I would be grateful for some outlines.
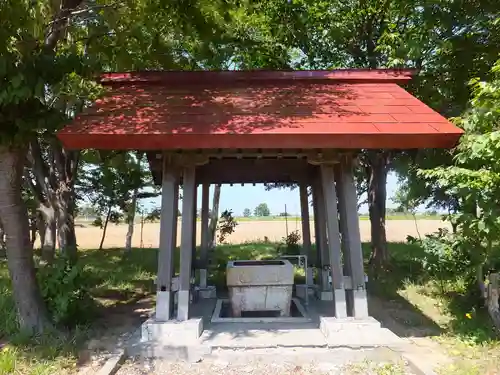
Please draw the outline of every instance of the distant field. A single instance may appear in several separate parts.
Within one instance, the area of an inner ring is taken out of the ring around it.
[[[253,221],[251,222],[260,221],[299,221],[301,220],[300,216],[290,216],[286,217],[282,216],[274,216],[260,217],[252,216],[248,217],[240,216],[236,216],[235,218],[238,222],[245,221]],[[419,214],[414,216],[407,214],[396,214],[394,215],[387,215],[385,220],[409,220],[414,221],[415,219],[420,220],[434,220],[441,221],[441,215]],[[77,218],[77,222],[84,223],[90,223],[92,220],[87,220],[83,218]],[[359,215],[359,220],[369,220],[369,215]],[[139,223],[139,217],[135,220]],[[198,217],[198,221],[200,220]]]
[[[282,216],[254,217],[254,216],[247,217],[239,216],[235,218],[239,221],[285,221],[286,218]],[[386,216],[386,220],[414,220],[414,217],[412,215],[406,215],[403,214],[399,215],[390,215]],[[418,220],[441,220],[441,217],[439,215],[435,215],[417,214],[415,217]],[[300,217],[292,216],[288,216],[286,219],[295,221],[296,220],[300,220]],[[361,220],[369,220],[369,215],[360,215],[359,218]]]
[[[297,218],[288,218],[288,223],[282,218],[271,220],[243,220],[237,219],[238,223],[235,232],[228,238],[228,242],[234,244],[258,240],[262,240],[266,237],[271,241],[279,241],[286,236],[287,226],[289,232],[296,230],[301,231],[301,221]],[[423,235],[434,232],[443,227],[449,228],[449,224],[438,220],[426,219],[412,220],[400,219],[396,220],[388,220],[386,224],[387,240],[391,242],[404,242],[408,235],[414,236]],[[88,222],[78,221],[76,230],[79,248],[98,248],[102,232],[100,228],[94,227]],[[104,244],[107,248],[124,246],[127,229],[127,225],[118,225],[110,224]],[[144,225],[142,236],[142,243],[144,247],[158,247],[160,223],[149,223]],[[360,225],[361,239],[365,242],[370,241],[370,222],[361,218]],[[136,224],[133,242],[133,247],[141,247],[141,241],[140,224]],[[200,224],[198,221],[197,233],[198,243],[200,236]],[[180,223],[179,223],[177,240],[180,241]],[[315,227],[311,220],[311,229]]]

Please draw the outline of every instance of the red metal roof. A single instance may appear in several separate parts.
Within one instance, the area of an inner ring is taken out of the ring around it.
[[[344,70],[302,71],[289,71],[285,70],[275,71],[256,70],[242,71],[156,71],[135,72],[107,73],[101,75],[100,79],[100,83],[132,82],[137,82],[179,84],[183,85],[202,82],[220,84],[224,82],[232,84],[236,82],[245,82],[246,84],[267,82],[286,81],[330,81],[330,80],[351,82],[403,82],[411,80],[415,71],[410,69],[378,69],[374,70],[366,69],[342,69]]]
[[[65,147],[72,149],[96,148],[101,149],[172,149],[269,148],[391,148],[396,149],[419,148],[451,148],[457,143],[462,131],[395,83],[409,80],[411,71],[384,71],[342,70],[338,71],[258,72],[177,72],[115,73],[103,75],[100,82],[109,86],[109,93],[89,108],[58,134]]]

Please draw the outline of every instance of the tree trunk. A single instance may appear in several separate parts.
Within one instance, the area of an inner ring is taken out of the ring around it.
[[[47,314],[36,279],[33,252],[29,236],[29,226],[27,210],[22,200],[21,191],[23,170],[26,154],[24,150],[4,147],[0,147],[0,214],[6,235],[7,261],[11,280],[14,299],[17,309],[19,325],[21,329],[31,333],[40,333],[50,326]]]
[[[210,215],[209,232],[209,249],[215,248],[215,242],[217,226],[219,213],[219,205],[220,201],[221,185],[217,184],[214,188],[212,208]]]
[[[77,247],[74,220],[74,191],[73,186],[69,186],[61,182],[61,188],[62,192],[58,198],[57,223],[57,232],[61,254],[67,257],[70,261],[75,262],[77,258]]]
[[[45,220],[43,219],[43,215],[39,212],[37,216],[36,225],[37,223],[37,229],[40,236],[40,247],[43,248],[45,241],[45,230],[46,232],[45,224]]]
[[[0,250],[5,250],[5,245],[6,247],[5,240],[5,233],[4,228],[1,221],[0,222]]]
[[[136,208],[137,204],[138,188],[135,188],[133,192],[131,203],[127,213],[127,218],[128,228],[126,236],[125,251],[127,253],[131,251],[132,245],[132,241],[134,230],[135,220]]]
[[[37,230],[36,215],[29,215],[29,219],[30,235],[30,239],[31,247],[34,248],[34,245],[36,241]]]
[[[39,226],[42,255],[42,259],[50,264],[52,262],[55,256],[56,240],[56,217],[54,209],[49,207],[41,207],[40,210],[41,214],[41,218],[39,220],[44,224]]]
[[[99,247],[99,250],[102,250],[104,241],[105,239],[107,228],[111,214],[112,210],[112,208],[113,207],[109,206],[106,218],[105,219],[104,225],[103,228],[103,232],[101,240]]]
[[[387,248],[386,229],[385,225],[386,219],[386,205],[387,191],[386,187],[388,170],[388,156],[383,152],[376,152],[370,152],[368,157],[369,161],[369,165],[367,169],[368,185],[368,200],[371,234],[371,239],[372,251],[370,260],[370,264],[374,265],[377,268],[382,267],[387,264],[389,258]]]
[[[71,261],[76,261],[77,255],[77,248],[74,224],[74,204],[75,196],[74,187],[79,160],[79,152],[64,150],[55,136],[47,136],[42,138],[34,138],[30,143],[29,164],[32,172],[25,175],[25,180],[39,204],[54,210],[57,223],[57,238],[61,252],[65,256]]]

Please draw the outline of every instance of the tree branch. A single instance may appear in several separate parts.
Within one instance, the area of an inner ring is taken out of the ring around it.
[[[41,192],[40,185],[36,184],[33,183],[33,180],[29,173],[27,169],[25,169],[24,177],[24,181],[26,185],[27,188],[32,192],[39,204],[44,204],[46,201],[42,191]]]
[[[94,10],[98,10],[108,8],[116,7],[118,5],[122,5],[118,3],[113,3],[115,4],[102,5],[98,5],[88,6],[85,8],[72,10],[65,16],[60,17],[56,19],[54,19],[47,25],[49,26],[53,25],[53,24],[61,21],[68,20],[75,16]]]
[[[30,142],[30,155],[32,159],[32,171],[38,184],[42,190],[45,195],[49,198],[50,194],[49,188],[47,183],[49,182],[46,176],[48,176],[49,172],[44,161],[42,155],[42,153],[37,137]]]
[[[69,24],[69,20],[71,16],[71,12],[81,5],[84,0],[63,0],[50,25],[47,33],[45,38],[44,45],[45,49],[49,51],[53,51],[58,43]]]

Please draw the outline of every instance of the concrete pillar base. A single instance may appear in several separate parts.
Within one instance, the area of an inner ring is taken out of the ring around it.
[[[198,270],[199,274],[199,284],[200,288],[207,288],[207,269],[200,269]]]
[[[392,345],[402,344],[403,340],[389,330],[381,327],[380,323],[372,317],[368,317],[364,319],[344,318],[320,317],[320,330],[325,336],[329,347],[347,346],[352,347],[368,347]]]
[[[141,327],[141,342],[157,342],[165,344],[179,345],[185,343],[197,342],[203,331],[203,319],[199,318],[193,319],[189,319],[184,321],[172,320],[165,322],[157,321],[155,317],[153,317],[144,322]]]
[[[172,313],[173,303],[174,301],[173,292],[169,291],[157,291],[156,298],[156,321],[162,322],[167,321],[173,318]]]
[[[338,318],[347,318],[347,307],[346,294],[345,289],[335,289],[334,292],[335,313],[335,317]]]
[[[325,291],[319,290],[316,292],[316,296],[318,300],[325,301],[333,301],[333,292],[331,291]]]
[[[195,291],[197,294],[198,298],[203,299],[213,299],[217,298],[216,286],[211,286],[201,287],[196,287]]]
[[[310,297],[314,297],[314,296],[318,289],[318,286],[316,285],[296,284],[295,287],[296,296],[301,299],[305,300],[306,296],[306,291],[308,292]]]
[[[310,267],[308,267],[306,271],[306,284],[312,286],[314,283],[314,268]]]
[[[331,280],[330,271],[327,269],[322,269],[321,272],[321,289],[324,291],[330,291],[331,289]]]
[[[362,289],[352,291],[353,297],[353,316],[358,319],[363,319],[368,318],[369,314],[368,313],[368,303],[366,290]]]
[[[178,294],[177,320],[182,321],[186,321],[190,318],[189,317],[190,291],[188,290],[179,290],[177,294]]]

